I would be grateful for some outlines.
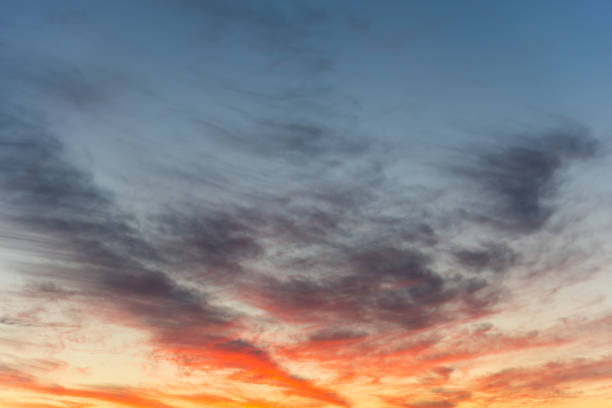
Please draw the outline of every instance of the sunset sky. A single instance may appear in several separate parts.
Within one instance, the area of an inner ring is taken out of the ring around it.
[[[0,13],[0,408],[516,408],[520,407],[611,408],[612,401],[612,1],[546,0],[539,1],[117,0],[59,1],[1,0]]]

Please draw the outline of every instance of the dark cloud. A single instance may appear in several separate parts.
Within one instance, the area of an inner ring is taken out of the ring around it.
[[[261,215],[254,211],[245,210],[235,207],[222,211],[203,208],[197,208],[169,210],[157,218],[157,245],[172,265],[188,269],[199,275],[213,277],[228,274],[234,274],[242,271],[241,262],[260,256],[263,252],[263,248],[257,239],[258,229],[261,225]]]
[[[2,185],[8,192],[9,201],[17,203],[23,212],[28,214],[35,220],[36,213],[40,213],[42,208],[48,207],[59,212],[72,212],[76,214],[90,212],[95,216],[110,204],[109,198],[100,191],[92,186],[91,178],[74,168],[62,159],[61,143],[41,126],[28,122],[17,116],[6,112],[0,118],[2,155]]]
[[[456,250],[453,255],[460,265],[464,267],[478,272],[485,271],[490,271],[499,273],[504,272],[516,263],[518,256],[511,248],[504,244],[496,244],[490,243],[479,248]]]
[[[343,255],[342,259],[327,265],[325,270],[330,272],[319,277],[295,276],[286,279],[268,278],[256,284],[263,295],[259,299],[263,307],[284,318],[302,320],[316,319],[321,321],[336,322],[350,321],[354,324],[365,323],[372,324],[393,323],[410,330],[427,328],[448,320],[485,313],[497,302],[496,290],[484,280],[465,278],[460,276],[446,277],[433,271],[430,258],[416,249],[402,249],[397,247],[372,245],[365,249],[353,250]],[[464,305],[454,312],[453,305]]]
[[[556,209],[552,200],[558,196],[561,173],[572,161],[590,159],[599,151],[596,140],[587,135],[583,128],[570,128],[536,137],[520,136],[510,143],[491,149],[481,149],[475,163],[459,166],[459,171],[480,186],[486,195],[483,199],[493,202],[493,207],[489,216],[491,221],[502,228],[523,233],[535,232],[543,226]]]
[[[320,330],[309,337],[309,340],[313,342],[324,342],[342,340],[350,340],[363,339],[367,337],[367,333],[365,332],[348,329],[329,328],[329,329]]]
[[[391,246],[372,246],[354,253],[349,254],[351,264],[355,267],[357,272],[366,276],[373,276],[385,279],[386,278],[412,283],[423,279],[427,279],[432,277],[429,267],[431,261],[430,257],[426,255],[422,252],[414,249],[402,249]],[[433,286],[437,286],[440,282],[434,279],[429,283]]]
[[[25,320],[21,319],[16,319],[9,317],[0,317],[0,325],[16,326],[27,327],[34,326],[34,324]]]
[[[92,177],[68,162],[59,140],[45,128],[42,122],[5,112],[0,120],[0,137],[1,153],[0,179],[6,216],[26,230],[26,237],[35,237],[45,245],[48,256],[64,265],[50,268],[65,284],[82,289],[103,299],[114,299],[121,308],[142,313],[138,317],[158,328],[180,324],[210,324],[223,322],[227,315],[208,306],[197,292],[183,287],[157,268],[164,260],[143,236],[135,220],[124,213],[114,204],[112,195],[97,187]]]

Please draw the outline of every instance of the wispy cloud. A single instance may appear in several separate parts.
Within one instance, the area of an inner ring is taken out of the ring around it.
[[[457,169],[479,185],[492,204],[483,215],[500,227],[513,231],[525,233],[533,232],[543,227],[555,210],[555,205],[552,201],[558,194],[561,173],[572,161],[592,158],[598,152],[597,141],[589,136],[584,128],[577,127],[546,133],[540,136],[517,136],[516,141],[489,149],[485,148],[478,153],[476,162],[461,166]]]

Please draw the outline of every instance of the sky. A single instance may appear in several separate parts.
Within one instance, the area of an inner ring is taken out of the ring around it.
[[[147,0],[31,1],[3,0],[0,9],[0,406],[10,408],[513,408],[517,407],[602,408],[612,406],[612,187],[610,99],[612,92],[612,3],[605,1],[499,1]]]

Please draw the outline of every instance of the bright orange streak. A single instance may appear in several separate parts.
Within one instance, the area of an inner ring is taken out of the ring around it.
[[[4,375],[0,377],[0,385],[31,392],[60,397],[71,397],[95,400],[121,404],[133,408],[173,408],[175,407],[150,399],[141,397],[132,391],[118,391],[96,390],[90,390],[67,388],[59,386],[44,386],[37,383],[32,379],[24,376],[14,371],[11,375]]]
[[[235,368],[243,371],[235,374],[233,378],[246,382],[276,385],[290,390],[296,395],[341,406],[347,406],[346,402],[335,393],[316,386],[307,380],[295,377],[287,373],[274,362],[270,358],[267,354],[253,347],[236,343],[236,347],[225,344],[217,344],[207,348],[182,347],[164,351],[181,359],[180,365],[197,369],[216,368],[224,369],[229,368]]]

